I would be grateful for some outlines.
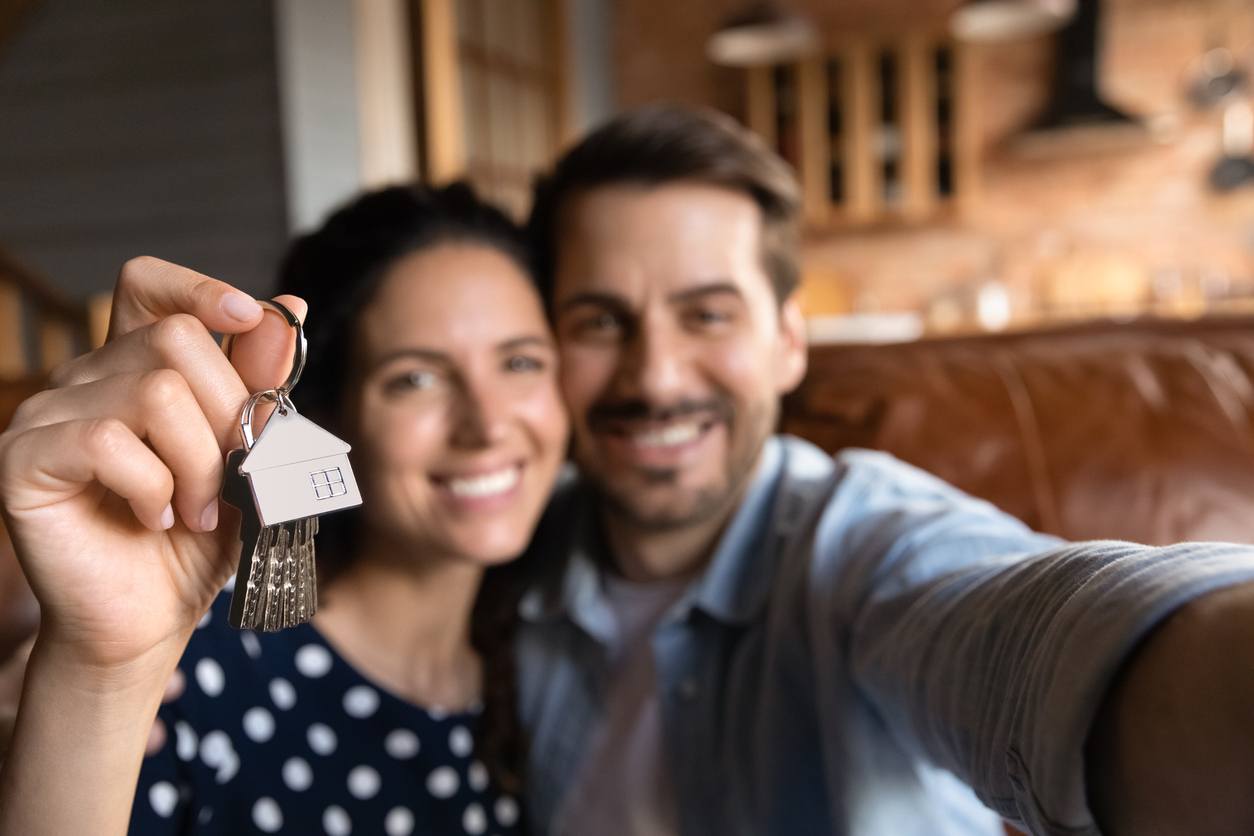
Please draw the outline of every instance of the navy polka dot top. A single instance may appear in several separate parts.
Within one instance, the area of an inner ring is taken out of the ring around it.
[[[222,594],[195,632],[179,665],[188,680],[184,695],[159,710],[168,732],[164,749],[144,761],[132,814],[130,834],[353,834],[519,834],[523,830],[518,802],[493,786],[486,767],[475,758],[474,735],[479,713],[443,713],[409,704],[364,678],[309,624],[270,635],[236,630],[227,625],[230,595]]]

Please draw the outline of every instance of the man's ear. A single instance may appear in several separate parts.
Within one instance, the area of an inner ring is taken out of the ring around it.
[[[808,358],[807,334],[804,316],[795,293],[781,303],[779,315],[779,336],[775,357],[777,386],[780,396],[789,393],[799,385],[806,374]]]

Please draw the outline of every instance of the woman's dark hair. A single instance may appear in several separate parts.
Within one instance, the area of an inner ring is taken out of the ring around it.
[[[532,274],[532,255],[524,232],[499,209],[479,199],[465,182],[439,187],[420,185],[393,186],[364,194],[333,213],[319,229],[295,239],[283,258],[277,292],[298,295],[310,305],[304,329],[308,342],[307,369],[295,394],[301,412],[338,435],[347,436],[346,407],[352,400],[353,373],[351,345],[359,316],[370,303],[391,267],[404,256],[439,244],[463,242],[489,246],[508,256],[528,275]],[[501,787],[516,794],[521,784],[526,745],[516,713],[516,683],[512,646],[515,606],[525,574],[517,566],[488,570],[476,601],[471,626],[471,642],[483,660],[484,711],[477,734],[479,754]],[[362,517],[355,509],[326,516],[320,522],[318,563],[321,582],[329,583],[353,561],[356,530]]]

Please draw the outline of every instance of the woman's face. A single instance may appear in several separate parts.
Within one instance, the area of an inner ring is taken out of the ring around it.
[[[488,245],[448,242],[413,253],[393,264],[357,323],[356,347],[360,389],[352,422],[353,459],[360,472],[367,526],[418,556],[463,558],[486,564],[509,560],[523,551],[549,495],[566,450],[567,418],[556,387],[556,352],[539,298],[528,277],[509,257]]]

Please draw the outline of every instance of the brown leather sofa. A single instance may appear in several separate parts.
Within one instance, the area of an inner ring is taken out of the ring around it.
[[[783,428],[832,450],[855,445],[886,450],[996,504],[1040,530],[1075,539],[1115,538],[1157,544],[1187,540],[1218,540],[1254,543],[1254,317],[1205,319],[1192,322],[1144,321],[1123,324],[1099,323],[1034,333],[931,340],[888,346],[833,346],[812,348],[807,383],[786,402]]]

